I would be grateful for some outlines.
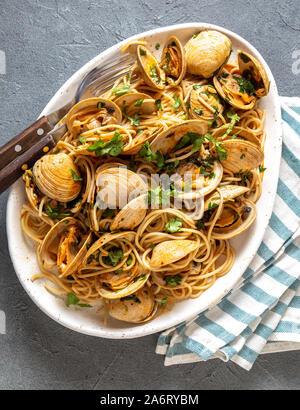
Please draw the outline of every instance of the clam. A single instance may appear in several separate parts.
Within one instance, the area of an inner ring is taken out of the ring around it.
[[[223,173],[223,168],[219,161],[215,160],[211,166],[209,173],[202,168],[201,161],[202,160],[194,162],[184,161],[176,170],[176,174],[180,175],[182,178],[174,180],[174,185],[179,192],[176,196],[176,198],[189,199],[194,199],[197,197],[204,196],[216,189],[222,179]]]
[[[147,209],[147,194],[143,194],[132,200],[123,208],[121,209],[115,217],[110,227],[111,231],[122,229],[132,230],[142,222],[146,215]]]
[[[45,270],[59,275],[59,277],[66,277],[73,274],[78,268],[86,254],[88,246],[91,242],[92,237],[91,233],[87,234],[85,231],[84,226],[81,222],[72,217],[67,217],[58,222],[49,230],[42,243],[38,254],[39,256],[39,264],[42,270]]]
[[[139,69],[142,77],[146,84],[152,88],[162,90],[165,86],[165,73],[161,69],[157,60],[150,50],[142,45],[137,46],[137,60]]]
[[[241,203],[233,204],[225,204],[222,213],[216,223],[212,232],[212,238],[217,239],[229,239],[238,235],[242,233],[250,227],[255,220],[256,216],[256,207],[254,203],[246,199],[242,199]]]
[[[135,136],[132,142],[132,143],[131,147],[125,149],[122,153],[124,155],[134,155],[138,153],[142,147],[142,145],[148,141],[149,142],[153,140],[158,134],[161,130],[161,127],[160,129],[156,129],[154,132],[150,132],[146,127],[142,132]]]
[[[185,121],[180,124],[173,125],[166,130],[159,133],[151,143],[150,146],[151,150],[155,153],[159,151],[164,155],[171,152],[177,144],[186,134],[191,133],[198,134],[200,138],[200,136],[206,134],[208,128],[206,122],[202,120],[188,120],[190,121]]]
[[[149,289],[142,289],[137,292],[120,299],[109,302],[109,312],[110,316],[116,319],[127,322],[134,323],[142,323],[148,321],[153,318],[153,317],[157,311],[158,304],[154,300],[153,295]]]
[[[260,98],[267,95],[269,91],[270,83],[267,76],[266,72],[261,63],[255,58],[249,54],[243,51],[238,50],[238,62],[240,73],[241,71],[241,76],[252,83],[254,87],[254,92],[257,97]]]
[[[121,289],[113,290],[112,290],[107,287],[102,287],[98,289],[99,295],[106,299],[110,299],[110,300],[123,298],[133,294],[143,287],[146,283],[150,275],[150,273],[142,273],[142,271],[139,275],[134,277],[135,278],[130,278],[131,280],[130,282],[124,285]]]
[[[222,166],[227,170],[236,173],[242,170],[249,170],[253,169],[257,167],[262,163],[264,158],[264,154],[260,147],[248,141],[240,139],[230,139],[222,142],[222,147],[227,151],[227,157],[222,162]]]
[[[166,82],[171,86],[177,86],[182,80],[186,72],[186,68],[185,53],[181,43],[176,36],[171,36],[167,41],[162,52],[161,63],[160,65],[166,76]]]
[[[116,208],[120,208],[126,205],[131,200],[147,192],[147,186],[142,177],[125,167],[119,166],[121,167],[113,167],[96,171],[97,199],[100,203],[104,204],[109,208],[113,209]]]
[[[90,99],[83,100],[76,104],[68,113],[65,118],[68,129],[74,136],[76,136],[85,132],[99,128],[102,126],[113,124],[120,124],[122,120],[122,114],[120,109],[117,104],[112,101],[102,98],[88,98]]]
[[[217,31],[211,30],[206,30],[192,37],[185,46],[187,70],[190,74],[198,75],[205,78],[209,78],[213,76],[227,60],[229,58],[231,51],[231,41],[227,36]]]
[[[186,240],[174,239],[176,240],[165,241],[160,243],[154,247],[151,258],[150,263],[151,268],[156,269],[173,263],[183,258],[198,248],[198,242],[191,240]]]
[[[215,88],[208,84],[209,85],[194,86],[192,90],[190,95],[189,106],[189,112],[190,118],[198,119],[202,119],[208,122],[212,123],[216,120],[216,126],[223,122],[220,117],[224,110],[224,106]]]
[[[238,185],[225,185],[223,186],[219,186],[218,189],[220,191],[223,198],[223,202],[230,201],[240,196],[249,191],[249,188],[247,187],[242,186]],[[209,204],[215,204],[219,205],[220,201],[220,194],[217,190],[216,192],[211,193],[209,197],[206,198],[204,206],[205,211],[206,211],[210,208]]]
[[[253,108],[256,102],[256,98],[254,94],[254,88],[252,84],[249,80],[244,79],[240,74],[232,74],[226,70],[225,66],[218,74],[213,77],[213,83],[220,96],[231,105],[236,108],[242,110],[249,110]]]
[[[211,132],[212,135],[216,140],[221,139],[221,140],[232,139],[232,136],[238,136],[239,139],[244,139],[260,147],[261,143],[261,142],[259,138],[252,132],[242,127],[238,126],[234,126],[225,138],[224,137],[230,126],[228,123]]]
[[[129,115],[135,114],[137,112],[147,115],[149,115],[158,109],[156,108],[155,100],[148,95],[144,93],[130,93],[122,96],[116,99],[115,102],[120,108],[122,111],[126,106],[126,113]]]
[[[36,162],[33,168],[33,172],[34,180],[39,190],[48,197],[57,201],[63,202],[67,202],[71,201],[77,197],[81,190],[81,178],[78,170],[72,158],[68,155],[64,153],[45,155]]]

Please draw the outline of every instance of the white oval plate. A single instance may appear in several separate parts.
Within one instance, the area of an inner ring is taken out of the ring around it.
[[[199,313],[213,306],[232,289],[242,276],[261,243],[264,233],[271,215],[276,192],[281,152],[281,118],[279,101],[276,85],[272,74],[268,66],[258,51],[245,40],[236,34],[220,27],[202,23],[190,23],[155,29],[132,37],[119,43],[105,51],[87,63],[70,78],[53,97],[40,115],[47,114],[66,103],[72,98],[79,83],[86,72],[97,65],[101,61],[118,54],[123,46],[130,41],[141,39],[147,39],[153,47],[157,43],[163,44],[171,34],[177,36],[184,44],[194,34],[203,29],[215,29],[225,34],[231,38],[234,49],[240,48],[256,57],[264,66],[271,82],[270,92],[267,97],[263,98],[260,106],[267,110],[265,129],[267,133],[267,138],[265,148],[265,166],[267,170],[264,177],[262,195],[257,204],[258,212],[257,219],[250,229],[231,242],[236,252],[236,260],[232,269],[227,275],[218,279],[215,284],[198,298],[180,302],[169,312],[148,323],[140,325],[129,324],[110,319],[108,325],[104,326],[101,316],[91,309],[77,308],[67,308],[63,300],[50,294],[44,289],[43,280],[38,280],[33,283],[29,280],[32,275],[39,272],[35,250],[31,243],[23,235],[20,222],[20,211],[25,199],[25,194],[22,180],[17,181],[11,189],[7,207],[7,232],[10,255],[16,272],[21,283],[28,294],[41,310],[59,323],[69,328],[82,333],[105,338],[134,338],[156,333],[193,318]]]

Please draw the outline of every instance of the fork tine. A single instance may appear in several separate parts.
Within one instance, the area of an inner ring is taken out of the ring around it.
[[[101,76],[96,77],[94,80],[90,81],[90,84],[92,84],[96,81],[103,80],[104,82],[107,78],[112,77],[114,77],[116,73],[117,74],[120,73],[127,69],[132,68],[132,64],[128,64],[120,67],[116,67],[115,69],[108,72],[104,73],[101,72]]]
[[[116,73],[114,76],[110,77],[104,79],[100,78],[91,84],[91,87],[87,87],[92,91],[96,91],[96,90],[106,86],[108,84],[109,84],[113,85],[117,79],[126,75],[129,73],[130,73],[131,69],[128,68],[127,70]]]
[[[110,60],[107,64],[100,64],[93,69],[87,76],[86,79],[90,81],[92,81],[99,76],[100,72],[102,76],[104,74],[115,68],[121,67],[123,65],[132,64],[135,62],[135,58],[131,55],[127,55],[129,56],[120,56],[123,58],[115,58],[114,60]]]

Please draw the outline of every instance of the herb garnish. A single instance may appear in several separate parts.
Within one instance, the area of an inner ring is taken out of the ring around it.
[[[174,96],[175,104],[173,106],[174,110],[178,110],[182,104],[182,103],[179,97],[175,95]]]
[[[105,154],[108,154],[112,156],[118,156],[123,150],[124,146],[122,142],[122,137],[118,131],[116,131],[113,138],[109,141],[105,142],[104,141],[100,139],[87,148],[87,151],[91,152],[95,152],[96,156],[101,156]]]
[[[87,304],[80,303],[79,304],[80,300],[77,296],[72,293],[68,293],[67,296],[66,302],[66,306],[69,307],[71,305],[76,305],[80,307],[92,307],[91,305]]]
[[[128,83],[124,83],[126,84],[121,84],[114,88],[113,88],[112,92],[117,96],[115,97],[119,97],[129,93],[130,91],[130,84]]]
[[[182,218],[175,217],[177,218],[172,218],[166,223],[165,227],[167,232],[172,233],[174,233],[180,231],[182,226],[182,222],[183,222]]]
[[[70,169],[70,171],[72,175],[73,180],[76,181],[82,181],[84,180],[80,177],[78,177],[78,176],[74,170],[72,169]]]
[[[182,277],[179,275],[168,275],[164,277],[166,284],[171,287],[175,287],[179,285],[181,283]]]
[[[123,258],[124,257],[123,252],[121,248],[114,248],[116,247],[112,248],[108,255],[103,257],[103,260],[105,264],[113,266],[116,266]]]

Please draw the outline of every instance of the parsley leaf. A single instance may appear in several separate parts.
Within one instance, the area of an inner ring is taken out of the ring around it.
[[[182,218],[175,217],[177,218],[172,218],[166,223],[165,227],[167,232],[172,233],[174,233],[180,231],[182,226],[182,222],[183,222]]]
[[[179,97],[175,95],[174,96],[175,104],[173,106],[174,110],[178,110],[182,104],[182,103]]]
[[[82,307],[91,307],[91,305],[87,304],[79,303],[80,299],[75,295],[72,293],[68,293],[67,295],[66,306],[69,307],[71,305],[76,305]]]
[[[87,148],[87,151],[91,152],[95,152],[96,156],[101,156],[105,154],[108,154],[112,156],[118,156],[123,150],[123,148],[122,137],[118,131],[116,131],[113,138],[109,141],[105,142],[104,141],[100,139]]]
[[[87,143],[86,142],[86,139],[84,137],[80,136],[79,135],[78,140],[83,144]]]
[[[124,83],[126,84],[121,84],[114,88],[113,88],[112,92],[117,96],[115,97],[119,97],[129,93],[130,91],[130,84],[128,83]]]
[[[205,133],[205,138],[212,142],[212,143],[215,147],[218,155],[219,160],[222,161],[226,159],[227,157],[227,152],[218,141],[215,140],[211,134],[207,133],[206,135]]]
[[[229,109],[226,113],[227,117],[231,119],[231,121],[225,133],[220,139],[224,139],[229,135],[236,123],[237,122],[241,119],[240,118],[237,114],[232,114],[232,113]]]
[[[148,141],[142,145],[142,147],[138,153],[140,157],[145,158],[147,162],[154,161],[156,158],[156,154],[152,152],[151,148],[150,147],[149,141]]]
[[[78,176],[74,170],[72,169],[70,169],[70,171],[72,175],[73,180],[76,181],[83,181],[83,179],[79,177]]]
[[[233,76],[233,77],[237,82],[240,88],[239,92],[240,91],[242,93],[246,93],[250,95],[251,96],[254,94],[255,90],[255,88],[253,84],[250,80],[236,76]]]
[[[121,248],[112,248],[112,249],[107,256],[104,256],[103,259],[104,263],[108,265],[115,266],[123,259],[123,252]]]
[[[259,172],[261,173],[265,171],[267,169],[265,168],[261,165],[259,165]]]
[[[135,113],[134,117],[133,118],[131,117],[126,113],[128,106],[124,106],[122,110],[124,116],[130,121],[131,125],[135,126],[139,126],[140,124],[140,120],[139,113]]]
[[[175,287],[179,285],[181,283],[182,277],[179,275],[168,275],[164,277],[166,284],[171,287]]]
[[[177,150],[183,147],[188,145],[193,144],[193,149],[192,147],[191,152],[195,152],[200,150],[202,143],[203,145],[204,140],[204,136],[193,132],[189,132],[183,136],[179,142],[174,148],[174,150]]]

